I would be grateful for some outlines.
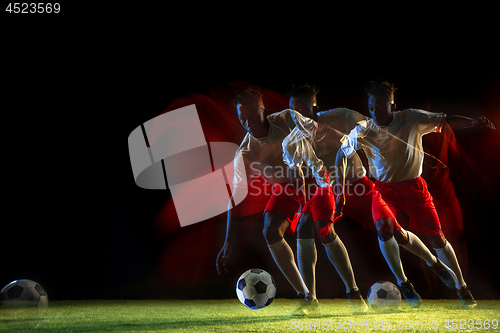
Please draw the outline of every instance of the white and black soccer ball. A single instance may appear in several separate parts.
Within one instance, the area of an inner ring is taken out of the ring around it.
[[[276,294],[276,286],[273,278],[269,273],[261,269],[250,269],[241,275],[238,280],[236,287],[236,294],[241,303],[251,309],[259,309],[268,306],[273,300]]]
[[[380,281],[373,284],[370,288],[368,292],[367,298],[368,302],[372,308],[395,307],[399,306],[401,302],[401,293],[398,287],[392,283],[388,281]]]
[[[0,306],[22,306],[45,307],[48,305],[48,297],[46,291],[41,285],[34,281],[26,279],[19,280],[15,280],[4,287],[0,292]]]

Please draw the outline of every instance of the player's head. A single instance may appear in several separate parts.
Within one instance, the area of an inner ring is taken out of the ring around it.
[[[382,82],[372,82],[366,89],[368,96],[368,107],[370,115],[379,126],[387,126],[392,120],[392,113],[395,109],[396,105],[394,102],[394,93],[397,89],[393,84],[386,81]]]
[[[267,136],[269,131],[265,108],[260,89],[256,88],[248,88],[240,93],[238,93],[233,101],[237,111],[239,120],[244,129],[255,137],[257,138]]]
[[[315,119],[317,117],[316,113],[318,109],[316,96],[319,91],[318,87],[314,85],[310,85],[306,83],[306,84],[298,86],[293,84],[291,90],[286,93],[290,97],[289,104],[289,108],[297,111],[303,115],[310,118]]]

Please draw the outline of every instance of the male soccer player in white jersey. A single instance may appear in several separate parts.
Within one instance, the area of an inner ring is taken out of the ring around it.
[[[289,167],[298,171],[299,179],[303,176],[302,167],[303,161],[307,160],[305,173],[309,175],[311,169],[315,177],[304,178],[306,193],[315,194],[305,205],[294,221],[299,221],[297,229],[297,254],[300,273],[310,293],[305,303],[293,312],[294,315],[308,314],[317,310],[315,269],[317,258],[315,243],[315,233],[323,244],[328,258],[336,269],[345,285],[347,297],[354,310],[366,310],[366,305],[356,284],[347,250],[333,228],[333,205],[334,197],[330,180],[330,173],[328,168],[333,168],[334,157],[331,165],[326,165],[316,157],[314,149],[318,147],[320,152],[326,154],[331,149],[330,142],[340,148],[340,140],[342,136],[332,129],[323,126],[320,131],[321,140],[317,142],[307,139],[303,140],[304,136],[311,137],[303,125],[315,131],[317,123],[304,115],[317,118],[316,110],[317,106],[316,95],[318,91],[316,86],[307,84],[299,86],[293,86],[289,92],[291,113],[297,126],[283,142],[284,161]],[[338,127],[348,126],[349,130],[357,125],[356,120],[365,120],[364,115],[343,108],[343,111],[320,116],[326,122],[333,122]],[[371,222],[371,212],[367,211],[364,219]],[[351,111],[351,117],[345,115]],[[357,180],[363,178],[363,172]],[[365,177],[364,181],[371,182]],[[353,125],[346,125],[352,121]],[[326,133],[329,129],[333,133]],[[311,148],[311,141],[315,148]],[[371,196],[367,199],[371,202]],[[311,156],[311,160],[306,159]]]
[[[446,284],[451,288],[455,287],[464,309],[475,308],[476,303],[463,278],[460,267],[453,249],[442,232],[438,216],[425,182],[421,177],[424,152],[422,148],[422,136],[432,132],[440,132],[443,123],[446,119],[452,128],[461,128],[471,126],[495,128],[488,119],[483,117],[472,119],[456,116],[446,116],[441,113],[433,113],[421,110],[410,109],[396,112],[394,101],[394,85],[387,82],[373,83],[367,90],[369,111],[372,119],[358,126],[345,138],[337,156],[337,166],[341,166],[346,157],[352,156],[357,149],[366,149],[370,170],[375,179],[375,188],[372,201],[372,211],[378,234],[380,249],[396,278],[402,292],[409,304],[414,307],[420,306],[422,300],[404,273],[399,253],[399,245],[424,259],[431,267],[437,260],[415,235],[402,229],[396,219],[397,210],[401,210],[410,216],[410,228],[426,234],[439,259],[453,271],[454,284]],[[342,208],[342,200],[338,200],[337,214]],[[338,173],[339,178],[343,177]]]
[[[290,167],[294,165],[301,165],[304,160],[316,175],[322,167],[328,170],[331,177],[335,178],[335,164],[337,152],[341,145],[340,139],[358,125],[370,119],[355,111],[344,108],[338,108],[324,112],[314,113],[314,107],[316,103],[316,89],[308,85],[293,88],[291,92],[290,107],[302,113],[291,113],[297,126],[283,141],[284,157]],[[371,180],[366,177],[366,172],[358,155],[354,154],[347,162],[347,170],[345,174],[345,204],[343,213],[357,221],[366,229],[375,229],[371,212],[372,194],[375,186]],[[304,281],[310,290],[315,290],[315,277],[316,251],[314,245],[314,234],[311,230],[310,223],[311,218],[305,213],[298,226],[298,238],[297,242],[299,267]],[[445,282],[453,279],[441,261],[437,260],[430,268]],[[348,288],[348,299],[360,299],[362,296],[352,297],[360,292],[355,289],[350,293]],[[331,227],[336,242],[342,242]],[[317,121],[304,117],[301,114],[308,114]],[[332,246],[333,242],[325,246]],[[336,185],[337,190],[342,188]]]

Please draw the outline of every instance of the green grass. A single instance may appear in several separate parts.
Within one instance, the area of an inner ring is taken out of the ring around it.
[[[205,332],[330,332],[374,332],[389,331],[387,322],[392,324],[392,331],[419,332],[499,332],[500,327],[493,328],[492,319],[500,320],[500,301],[480,300],[476,309],[467,311],[462,309],[458,300],[425,300],[421,307],[417,309],[410,308],[405,304],[393,311],[377,311],[371,310],[365,314],[352,314],[346,299],[320,299],[321,314],[315,317],[298,318],[293,322],[287,315],[297,306],[297,300],[277,299],[268,307],[260,310],[253,310],[243,307],[236,298],[229,300],[100,300],[76,301],[51,301],[48,308],[44,310],[32,309],[0,309],[0,332],[19,332],[23,331],[46,332]],[[489,320],[490,329],[480,328],[477,319],[482,321]],[[453,329],[453,319],[457,319],[455,329]],[[444,327],[448,319],[449,328]],[[429,330],[429,320],[433,325]],[[401,327],[397,328],[398,321]]]

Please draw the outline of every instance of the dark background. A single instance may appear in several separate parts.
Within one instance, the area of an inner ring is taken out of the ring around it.
[[[231,15],[214,10],[193,16],[191,11],[163,11],[164,15],[143,16],[130,8],[125,10],[71,8],[58,21],[43,17],[18,19],[10,17],[3,30],[2,81],[3,218],[0,233],[0,286],[21,278],[34,279],[46,288],[51,299],[114,298],[232,298],[237,277],[248,268],[259,267],[269,271],[278,283],[278,297],[293,297],[293,291],[275,265],[261,235],[262,221],[257,217],[245,224],[245,235],[230,261],[230,274],[220,277],[215,272],[215,258],[224,241],[225,215],[185,228],[175,225],[176,216],[161,224],[169,192],[144,190],[135,185],[128,155],[127,138],[133,129],[162,112],[177,98],[194,93],[209,94],[209,89],[235,81],[247,81],[284,94],[293,83],[314,83],[321,87],[318,102],[321,110],[344,106],[367,114],[364,87],[372,80],[384,79],[395,83],[399,88],[396,98],[399,110],[411,107],[472,117],[485,115],[500,127],[500,81],[495,32],[489,24],[475,25],[474,30],[459,19],[437,26],[438,16],[421,15],[420,20],[380,21],[336,14],[320,20],[305,13],[269,13],[264,9],[242,15],[240,10]],[[463,210],[469,256],[467,280],[474,295],[479,299],[500,298],[497,236],[499,231],[496,207],[499,197],[499,164],[500,136],[498,131],[468,129],[455,132],[459,144],[478,168],[455,164],[451,175]],[[376,236],[347,221],[335,226],[350,254],[358,284],[365,295],[371,283],[381,280],[394,280],[379,251]],[[414,257],[402,251],[404,267],[419,292],[425,297],[457,297],[432,280]],[[344,297],[343,285],[318,242],[318,297]],[[295,238],[286,236],[291,246],[295,249]],[[303,20],[294,20],[290,14],[302,15]]]

